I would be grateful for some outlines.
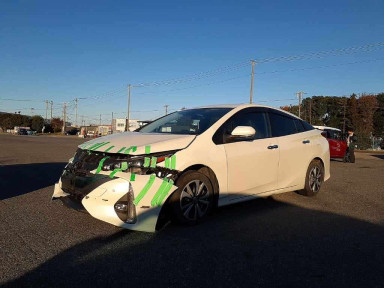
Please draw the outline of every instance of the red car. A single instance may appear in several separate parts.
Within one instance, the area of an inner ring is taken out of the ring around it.
[[[340,129],[324,126],[314,126],[315,128],[320,130],[323,131],[322,135],[328,140],[329,144],[330,154],[330,158],[343,158],[346,156],[347,146],[348,148],[345,138],[344,138]]]

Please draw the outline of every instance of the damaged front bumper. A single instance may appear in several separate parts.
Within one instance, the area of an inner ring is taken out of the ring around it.
[[[108,172],[101,171],[98,175],[102,178],[98,180],[100,184],[96,183],[86,186],[91,188],[87,190],[74,188],[70,192],[66,185],[62,183],[63,176],[55,186],[52,199],[56,199],[60,198],[67,205],[79,210],[84,209],[95,218],[120,227],[138,231],[155,232],[157,220],[163,204],[171,193],[177,189],[172,180],[157,178],[155,174],[149,175],[135,175],[134,180],[132,182],[131,173],[123,172],[116,173],[114,179],[108,179]],[[104,182],[102,175],[106,177]]]

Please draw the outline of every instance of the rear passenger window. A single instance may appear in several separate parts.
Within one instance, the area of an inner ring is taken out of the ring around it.
[[[301,120],[297,119],[294,119],[294,121],[297,131],[298,132],[300,133],[306,131],[303,125]]]
[[[269,118],[271,126],[272,133],[272,137],[278,137],[297,133],[296,127],[293,118],[288,117],[278,114],[273,113],[269,113]]]
[[[308,123],[304,121],[301,121],[304,127],[305,131],[307,131],[315,129],[313,126]]]

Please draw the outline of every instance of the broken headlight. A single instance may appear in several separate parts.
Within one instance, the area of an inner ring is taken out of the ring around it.
[[[176,151],[169,152],[156,153],[149,155],[145,155],[135,156],[131,158],[123,159],[114,159],[107,156],[103,162],[101,168],[102,171],[110,171],[119,170],[124,172],[128,172],[138,174],[147,174],[147,172],[156,167],[157,164],[165,161],[166,159],[171,157]]]

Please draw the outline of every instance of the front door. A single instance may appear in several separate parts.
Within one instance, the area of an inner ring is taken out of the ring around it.
[[[227,159],[228,182],[228,190],[229,196],[237,198],[243,196],[257,194],[277,189],[277,178],[279,159],[279,148],[276,139],[271,138],[267,115],[262,109],[252,108],[247,108],[237,113],[224,124],[222,131],[224,140],[223,141]],[[229,136],[236,126],[250,126],[254,128],[256,132],[254,139],[246,141],[230,141]]]

